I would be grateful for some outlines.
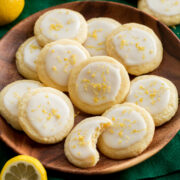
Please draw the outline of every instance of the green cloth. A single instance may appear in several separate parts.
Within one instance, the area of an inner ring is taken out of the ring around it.
[[[90,176],[86,177],[78,175],[67,174],[59,172],[49,171],[48,169],[48,180],[55,180],[72,179],[76,178],[81,179],[106,178],[116,180],[127,180],[146,179],[169,180],[180,180],[180,131],[171,142],[157,154],[145,161],[133,167],[123,171],[116,173],[102,176]],[[38,11],[58,4],[73,1],[71,0],[26,0],[25,7],[22,13],[17,20],[10,24],[2,27],[0,27],[0,38],[11,28],[20,21],[25,18]],[[0,170],[7,160],[16,155],[15,153],[2,142],[0,142]],[[114,0],[114,1],[136,6],[137,1],[123,0]],[[180,26],[176,26],[176,29],[174,26],[172,29],[180,39]]]

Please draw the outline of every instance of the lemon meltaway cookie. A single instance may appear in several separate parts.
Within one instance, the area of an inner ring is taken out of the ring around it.
[[[30,79],[38,80],[38,76],[36,70],[36,61],[41,49],[41,48],[37,42],[35,37],[33,36],[25,41],[19,48],[16,54],[16,65],[18,70],[20,74],[22,74],[25,78]]]
[[[40,53],[39,57],[37,61],[37,71],[39,78],[42,82],[48,86],[53,87],[62,91],[67,91],[67,87],[69,75],[72,69],[80,63],[86,60],[89,56],[89,54],[87,50],[79,43],[73,40],[63,39],[48,44],[44,47]]]
[[[106,111],[106,112],[102,115],[112,120],[113,124],[112,126],[108,128],[103,132],[99,138],[98,143],[98,147],[99,149],[104,155],[113,159],[123,159],[133,157],[138,155],[141,153],[148,147],[151,142],[153,138],[155,127],[154,122],[150,114],[143,108],[134,104],[135,103],[126,103],[122,104],[118,104],[112,107]]]
[[[180,23],[180,0],[139,0],[138,3],[138,8],[143,11],[149,14],[154,16],[167,25],[175,25]]]
[[[87,36],[87,23],[83,16],[78,12],[68,9],[61,8],[59,9],[55,9],[47,12],[40,16],[38,20],[36,21],[34,29],[34,33],[40,45],[44,46],[46,44],[53,41],[66,38],[68,39],[72,39],[76,40],[81,43],[82,43],[86,40]]]
[[[108,54],[109,55],[120,61],[126,68],[129,73],[135,75],[139,75],[150,72],[157,68],[160,64],[162,60],[163,49],[162,46],[161,42],[154,32],[153,31],[153,30],[146,26],[140,24],[134,23],[129,23],[121,26],[116,29],[107,37],[106,44],[106,50]]]
[[[0,112],[1,114],[12,127],[18,130],[22,130],[20,124],[19,126],[18,117],[18,102],[22,100],[21,99],[24,94],[25,93],[32,89],[42,87],[43,85],[37,81],[29,80],[19,80],[9,84],[2,89],[0,93]]]
[[[136,77],[136,78],[132,80],[129,94],[127,97],[126,101],[135,103],[143,107],[148,111],[149,111],[153,118],[156,126],[159,126],[170,120],[175,114],[177,110],[178,106],[178,95],[177,90],[175,86],[172,82],[165,78],[153,75],[143,75],[145,76]]]
[[[114,59],[110,57],[106,56],[96,56],[89,58],[86,62],[82,62],[80,65],[75,67],[72,71],[69,79],[68,88],[69,94],[73,103],[80,109],[85,112],[92,114],[100,114],[113,105],[122,102],[126,97],[129,91],[130,83],[128,74],[123,65]]]
[[[71,102],[69,98],[63,93],[53,88],[43,87],[44,88],[39,88],[30,91],[25,94],[20,102],[18,107],[19,109],[18,116],[19,114],[19,122],[22,128],[27,135],[32,139],[37,142],[45,144],[51,144],[56,143],[60,141],[65,138],[73,126],[74,122],[74,110]]]
[[[67,137],[65,143],[64,148],[65,154],[67,158],[70,162],[76,166],[83,168],[94,167],[99,160],[99,154],[97,150],[96,151],[96,146],[97,140],[100,134],[112,124],[111,120],[105,117],[99,116],[95,116],[97,117],[93,117],[87,118],[83,120],[78,124],[75,127]]]
[[[121,25],[119,22],[111,18],[101,17],[99,18],[93,18],[87,21],[88,25],[88,35],[87,39],[84,44],[84,46],[89,52],[91,56],[103,55],[107,55],[105,48],[105,44],[106,38],[111,32],[119,26]]]

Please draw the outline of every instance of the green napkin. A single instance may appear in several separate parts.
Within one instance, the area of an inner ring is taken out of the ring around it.
[[[88,176],[88,177],[77,175],[67,174],[48,170],[48,180],[55,180],[72,179],[76,178],[78,179],[82,179],[105,178],[116,180],[131,180],[146,179],[169,180],[180,180],[180,131],[171,142],[163,149],[158,153],[152,157],[145,161],[127,170],[122,171],[117,173],[101,176]],[[17,20],[10,24],[2,27],[0,27],[0,38],[11,28],[16,24],[23,19],[40,10],[62,3],[70,2],[74,0],[26,0],[25,7],[22,13]],[[0,142],[0,170],[7,160],[16,155],[15,153],[2,142]],[[113,1],[124,3],[129,5],[136,6],[137,1],[123,0],[115,0]],[[180,39],[180,25],[175,27],[171,28],[176,34]]]

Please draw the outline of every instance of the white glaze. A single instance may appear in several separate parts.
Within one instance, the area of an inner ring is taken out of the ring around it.
[[[65,38],[73,39],[76,38],[76,37],[79,32],[81,22],[79,16],[74,12],[70,10],[62,9],[57,9],[48,13],[43,19],[40,25],[41,31],[43,35],[52,40],[55,40]]]
[[[153,60],[157,52],[157,47],[156,42],[153,36],[149,33],[145,31],[138,28],[129,28],[129,29],[121,31],[113,37],[113,42],[116,50],[120,57],[121,56],[123,59],[125,64],[128,65],[139,65],[150,61]]]
[[[152,77],[154,78],[150,78],[139,80],[132,84],[130,90],[127,100],[129,102],[133,102],[143,107],[153,115],[161,112],[168,106],[170,95],[170,90],[168,84],[161,79],[157,77]]]
[[[96,142],[92,142],[97,138],[97,135],[99,135],[99,131],[100,131],[102,127],[101,126],[105,124],[111,124],[111,121],[107,119],[100,119],[94,118],[96,119],[87,120],[83,120],[84,122],[77,125],[73,130],[70,135],[70,138],[68,146],[69,146],[69,149],[72,155],[78,159],[82,159],[83,160],[91,157],[93,158],[96,154],[97,153],[96,146]]]
[[[114,101],[118,93],[121,86],[121,81],[120,70],[113,64],[105,62],[94,62],[89,64],[82,69],[79,74],[76,82],[78,95],[82,102],[84,102],[91,105],[99,105],[107,102]]]
[[[180,0],[146,0],[149,7],[149,8],[155,12],[159,13],[160,14],[170,16],[175,15],[179,15],[180,13]]]
[[[100,19],[98,18],[92,21],[88,22],[88,37],[84,44],[85,48],[88,50],[91,55],[91,56],[102,55],[107,55],[105,48],[105,44],[106,38],[114,29],[118,27],[118,24],[112,22],[104,19]]]
[[[45,65],[47,73],[52,80],[56,83],[62,86],[67,86],[69,75],[73,67],[74,67],[83,61],[87,60],[87,56],[84,51],[77,46],[69,44],[70,45],[63,45],[57,44],[55,45],[54,45],[49,49],[45,59]]]
[[[44,92],[40,92],[32,97],[29,102],[27,106],[27,115],[28,119],[31,124],[40,135],[44,137],[48,137],[53,136],[57,134],[64,129],[68,122],[68,118],[70,117],[70,110],[67,104],[62,98],[55,94],[51,93]]]
[[[140,141],[145,135],[147,131],[146,130],[146,125],[145,121],[143,117],[140,113],[136,111],[132,108],[125,105],[124,106],[118,107],[115,108],[105,114],[104,116],[112,120],[113,121],[113,125],[106,130],[102,135],[103,140],[107,146],[116,149],[126,148]]]
[[[35,38],[33,38],[24,48],[24,53],[23,51],[24,57],[24,62],[27,67],[31,69],[31,70],[36,72],[36,66],[35,61],[36,61],[41,49],[41,48],[37,42]]]
[[[25,93],[29,90],[32,89],[36,88],[41,87],[40,84],[31,82],[28,82],[28,80],[25,82],[23,81],[15,83],[14,85],[10,87],[4,97],[4,104],[6,108],[9,112],[10,113],[15,116],[19,115],[18,114],[18,102],[24,94]]]

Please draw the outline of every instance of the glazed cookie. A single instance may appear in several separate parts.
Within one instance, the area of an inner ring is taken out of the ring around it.
[[[44,46],[46,44],[53,41],[66,38],[68,39],[72,39],[76,40],[81,43],[82,43],[86,40],[87,36],[87,25],[86,21],[83,16],[79,13],[75,11],[61,8],[62,9],[55,9],[47,12],[40,16],[38,20],[36,21],[34,29],[34,33],[40,45]]]
[[[18,130],[22,130],[20,124],[19,126],[18,117],[18,103],[21,99],[21,98],[24,94],[25,93],[31,89],[42,87],[43,85],[37,81],[29,80],[19,80],[9,84],[1,90],[0,95],[0,112],[1,114],[12,127]]]
[[[139,0],[138,3],[138,8],[143,11],[149,14],[154,16],[167,25],[175,25],[180,23],[180,0]]]
[[[55,89],[47,87],[35,89],[26,93],[23,97],[18,106],[19,110],[19,122],[22,128],[27,135],[33,140],[39,143],[46,144],[51,144],[56,143],[60,141],[65,138],[73,126],[74,122],[74,110],[71,102],[69,98],[63,93]]]
[[[96,116],[96,117],[87,118],[82,121],[78,124],[75,127],[67,137],[64,146],[65,154],[68,160],[77,167],[86,168],[95,166],[96,164],[99,160],[99,154],[97,150],[96,151],[96,146],[97,140],[100,134],[107,128],[112,124],[111,120],[105,117],[100,116]]]
[[[98,147],[99,149],[104,155],[113,159],[123,159],[132,157],[136,156],[140,154],[148,147],[151,142],[153,138],[155,127],[154,122],[150,114],[143,108],[134,104],[135,103],[125,103],[123,104],[118,104],[112,107],[106,111],[103,115],[104,116],[112,120],[113,124],[113,125],[104,131],[100,137],[98,141]]]
[[[23,75],[25,78],[30,79],[38,80],[38,76],[36,70],[36,61],[41,49],[41,48],[37,42],[35,38],[36,37],[32,37],[28,39],[19,47],[19,48],[16,54],[16,65],[19,73]]]
[[[116,29],[107,37],[106,44],[106,50],[108,54],[109,55],[120,61],[126,68],[129,73],[135,75],[139,75],[150,72],[157,68],[160,64],[162,60],[163,50],[161,42],[154,32],[148,27],[140,24],[132,23],[128,23],[130,24],[125,24]]]
[[[80,63],[84,61],[89,57],[89,53],[88,52],[82,45],[75,41],[73,40],[63,39],[58,41],[57,41],[47,44],[42,50],[37,61],[37,70],[39,78],[42,82],[48,86],[58,89],[62,91],[67,91],[67,87],[69,75],[71,71],[71,69],[78,65]]]
[[[126,101],[135,103],[143,107],[148,111],[149,111],[153,118],[156,126],[159,126],[170,120],[175,114],[177,110],[178,106],[178,95],[177,90],[174,84],[167,79],[158,76],[152,75],[143,75],[145,76],[136,77],[136,78],[132,80],[129,94],[127,97]]]
[[[91,56],[104,55],[108,55],[106,54],[105,45],[106,37],[116,28],[121,25],[119,22],[111,18],[102,17],[100,18],[93,18],[87,21],[88,25],[88,35],[87,39],[84,44],[84,46],[89,52]]]
[[[70,75],[68,86],[68,90],[72,101],[78,108],[87,113],[94,114],[100,114],[113,105],[122,102],[126,97],[129,91],[130,83],[128,74],[123,65],[114,59],[110,57],[106,56],[95,56],[88,59],[88,61],[82,63],[78,66],[73,69]]]

